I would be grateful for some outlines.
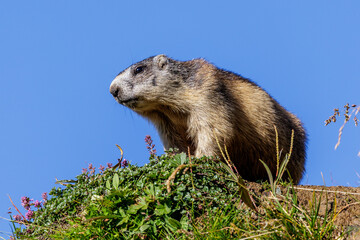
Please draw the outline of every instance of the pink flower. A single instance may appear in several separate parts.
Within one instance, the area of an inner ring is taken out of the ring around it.
[[[30,198],[23,196],[21,199],[21,205],[27,210],[31,209],[30,208],[30,202],[33,200],[30,200]]]
[[[107,169],[110,168],[112,168],[112,163],[107,163]]]
[[[93,167],[92,163],[89,163],[88,169],[91,170],[93,169]]]
[[[23,218],[19,215],[13,215],[13,219],[16,221],[21,221],[22,219]]]
[[[46,192],[45,191],[42,195],[42,198],[44,202],[47,202],[47,199],[48,197]]]
[[[123,168],[127,167],[129,165],[129,161],[125,159],[124,159],[121,164]]]
[[[153,141],[150,135],[146,135],[145,140],[145,142],[147,146],[147,148],[151,156],[155,156],[156,154],[155,144],[153,144]]]
[[[26,212],[25,217],[27,220],[31,220],[34,216],[34,212],[33,211],[29,209],[27,213]]]
[[[93,175],[95,172],[95,167],[92,167],[94,166],[90,163],[88,168],[90,171],[89,170],[90,175]]]
[[[102,173],[104,171],[105,167],[101,165],[100,165],[99,169]]]
[[[37,200],[34,202],[34,206],[37,208],[40,208],[41,206],[41,202]]]

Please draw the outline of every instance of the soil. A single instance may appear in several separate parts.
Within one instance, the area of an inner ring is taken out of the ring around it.
[[[360,188],[338,186],[334,187],[316,186],[306,186],[298,185],[293,187],[297,193],[297,198],[300,205],[306,209],[310,209],[311,204],[313,204],[316,198],[317,203],[320,203],[319,215],[322,217],[329,213],[335,213],[335,218],[334,222],[337,227],[335,235],[340,235],[343,231],[352,231],[345,239],[357,240],[360,239]],[[249,182],[247,183],[248,189],[257,196],[265,196],[269,194],[265,192],[260,184]],[[285,188],[279,188],[278,190],[284,194],[286,190]]]

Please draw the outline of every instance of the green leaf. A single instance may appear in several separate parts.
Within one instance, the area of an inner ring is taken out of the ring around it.
[[[155,196],[159,196],[161,194],[162,190],[160,187],[156,186],[155,186],[154,190]]]
[[[155,196],[154,185],[153,183],[149,183],[148,185],[149,186],[145,188],[144,191],[147,195],[154,196]]]
[[[180,152],[180,164],[185,164],[187,161],[186,155],[183,151],[181,154]]]
[[[113,177],[113,187],[117,190],[119,186],[119,177],[117,173],[115,173]]]
[[[139,200],[138,204],[140,207],[140,208],[144,210],[148,208],[148,203],[145,198],[146,197],[140,197]]]
[[[136,204],[132,204],[134,205],[130,205],[127,211],[127,213],[132,214],[136,214],[141,207],[142,206],[140,206]]]
[[[245,183],[241,176],[239,174],[238,179],[238,183],[240,195],[242,201],[249,207],[254,210],[257,210],[255,205],[252,200],[249,192],[247,188],[246,187]]]
[[[121,221],[115,226],[119,226],[125,223],[129,223],[128,222],[130,218],[129,214],[128,216],[127,214],[126,216],[121,219]]]
[[[270,169],[269,168],[265,162],[264,162],[260,159],[259,159],[264,166],[267,172],[269,179],[270,184],[273,191],[275,194],[275,188],[274,183],[273,176]]]
[[[290,160],[289,155],[290,154],[286,154],[284,159],[282,163],[281,164],[279,171],[279,175],[277,179],[276,178],[276,182],[281,179],[285,171],[289,161]]]
[[[165,221],[167,225],[171,230],[175,231],[181,228],[181,226],[180,222],[175,219],[174,219],[170,217],[166,217],[165,220]]]
[[[155,215],[159,216],[163,215],[168,214],[171,212],[171,208],[169,208],[165,203],[164,205],[160,204],[161,205],[157,205],[155,209]]]
[[[157,233],[157,229],[155,221],[152,221],[152,229],[153,227],[152,231],[156,234]]]
[[[141,226],[139,230],[141,231],[139,232],[145,232],[149,227],[150,229],[150,225],[149,224],[145,224]]]
[[[126,216],[125,212],[122,208],[118,208],[120,209],[118,210],[120,215],[122,216],[120,217],[125,217]]]
[[[169,164],[170,162],[171,166],[177,166],[181,164],[181,159],[180,154],[176,154],[173,159],[170,159]]]
[[[137,203],[130,206],[129,207],[127,212],[130,214],[135,214],[137,213],[139,209],[143,209],[144,210],[148,208],[148,203],[146,201],[145,197],[140,197],[137,202]]]
[[[187,231],[189,228],[189,224],[188,217],[184,215],[181,219],[180,222],[182,230],[183,229]]]
[[[106,182],[106,187],[107,189],[111,189],[110,181],[109,178]]]

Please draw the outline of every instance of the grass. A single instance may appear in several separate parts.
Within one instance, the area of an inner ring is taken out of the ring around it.
[[[300,206],[297,199],[297,194],[292,185],[281,181],[281,176],[287,165],[279,162],[279,173],[275,176],[269,175],[271,184],[266,183],[251,184],[256,187],[249,191],[244,180],[233,170],[230,162],[225,163],[213,158],[189,158],[185,153],[175,154],[172,150],[160,156],[151,153],[149,163],[141,167],[121,164],[116,168],[101,169],[100,173],[95,173],[95,169],[92,165],[74,180],[57,181],[62,187],[53,188],[49,193],[52,197],[34,212],[34,216],[29,221],[22,218],[17,221],[13,220],[13,239],[335,239],[343,236],[335,236],[335,227],[334,223],[336,208],[320,216],[320,200],[314,194],[309,207]],[[283,162],[288,161],[290,157],[288,153]]]

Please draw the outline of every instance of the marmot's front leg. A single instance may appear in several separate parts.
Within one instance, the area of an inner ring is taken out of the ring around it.
[[[206,140],[206,135],[199,134],[197,137],[198,138],[197,142],[197,146],[194,155],[196,156],[194,157],[211,156],[215,156],[217,151],[215,150],[218,148],[217,145],[207,139]]]
[[[209,156],[215,156],[218,151],[217,152],[218,148],[216,141],[216,139],[214,133],[214,128],[208,123],[204,117],[195,116],[191,116],[189,122],[189,126],[188,133],[193,141],[195,148],[194,154],[196,157]]]

